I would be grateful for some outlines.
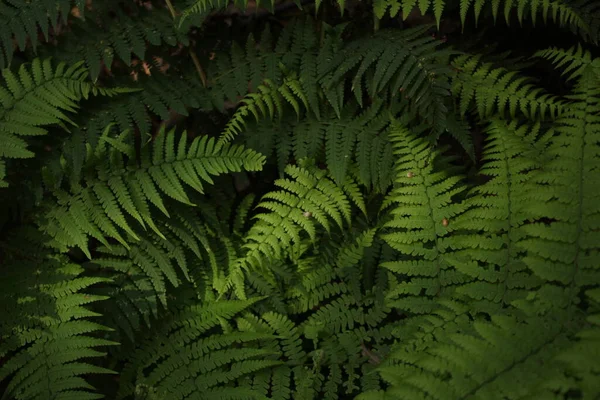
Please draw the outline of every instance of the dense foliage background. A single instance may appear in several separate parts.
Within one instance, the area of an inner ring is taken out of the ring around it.
[[[114,0],[0,0],[0,271],[0,392],[3,400],[158,399],[408,399],[600,399],[600,169],[600,2],[593,0],[338,0],[334,1]]]

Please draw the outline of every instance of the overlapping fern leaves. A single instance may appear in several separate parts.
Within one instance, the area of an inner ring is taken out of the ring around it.
[[[303,55],[308,54],[314,56],[319,49],[318,45],[315,21],[309,18],[302,18],[295,21],[283,30],[279,36],[275,38],[269,26],[264,29],[260,37],[256,39],[251,34],[242,48],[238,43],[233,43],[228,51],[215,54],[212,60],[209,60],[207,67],[208,83],[214,103],[218,108],[223,108],[225,100],[235,103],[249,92],[257,92],[259,85],[269,81],[273,87],[278,87],[283,84],[283,80],[286,75],[286,71],[299,73],[300,79],[307,80],[302,76],[317,66],[317,60],[313,58],[308,68],[300,74]],[[306,82],[307,86],[316,84],[317,76],[311,76],[312,81]],[[334,39],[334,34],[327,42]]]
[[[146,59],[148,47],[161,45],[174,46],[178,44],[188,45],[187,37],[173,26],[172,18],[166,8],[160,7],[155,8],[150,11],[143,7],[128,3],[127,13],[120,3],[115,1],[109,1],[104,4],[95,4],[92,11],[85,14],[85,19],[74,17],[68,27],[68,31],[58,37],[56,49],[45,47],[43,51],[51,51],[53,56],[68,62],[84,60],[90,73],[90,77],[95,80],[104,67],[110,72],[113,68],[113,60],[120,60],[127,66],[132,65],[132,56],[142,60]]]
[[[130,365],[125,369],[121,389],[122,396],[146,394],[179,396],[238,398],[307,399],[317,398],[332,399],[379,387],[379,378],[371,372],[382,360],[392,337],[392,325],[382,324],[388,313],[379,292],[386,284],[385,274],[377,273],[377,262],[363,262],[363,255],[372,247],[376,229],[369,229],[352,235],[340,245],[332,237],[323,256],[312,256],[308,246],[293,258],[303,266],[296,273],[301,280],[294,281],[279,294],[289,302],[281,312],[243,313],[233,323],[232,316],[258,300],[264,308],[266,299],[255,297],[247,302],[219,301],[215,303],[187,306],[153,329],[147,341],[135,350]],[[305,321],[301,324],[295,324],[287,315],[295,315]],[[230,381],[237,372],[244,373],[244,378]],[[212,382],[203,390],[204,382]],[[372,250],[379,253],[379,245]],[[249,366],[243,372],[242,364]],[[269,296],[278,295],[272,291]]]
[[[393,30],[379,32],[373,36],[353,42],[337,54],[324,81],[325,88],[340,84],[340,79],[344,77],[351,71],[352,90],[359,104],[363,103],[363,89],[365,85],[370,98],[377,98],[381,96],[395,97],[399,95],[407,99],[423,120],[433,125],[437,120],[441,126],[446,113],[444,99],[450,93],[447,79],[450,69],[445,61],[450,53],[438,49],[443,43],[425,34],[430,27],[423,26],[401,31]],[[370,78],[363,84],[366,76]],[[358,49],[368,49],[366,52]]]
[[[474,280],[461,286],[456,290],[474,300],[478,307],[487,312],[494,308],[502,308],[519,298],[523,298],[541,282],[531,274],[523,261],[524,249],[519,246],[519,241],[525,236],[522,227],[532,216],[528,211],[529,205],[527,193],[523,189],[535,170],[540,168],[544,162],[544,145],[548,139],[548,133],[540,134],[539,125],[531,128],[527,125],[519,126],[514,122],[509,124],[500,120],[494,120],[490,125],[487,132],[489,138],[483,159],[485,163],[479,172],[492,178],[487,182],[472,189],[466,202],[469,207],[458,227],[468,232],[463,238],[464,248],[453,253],[456,268]]]
[[[85,379],[91,374],[105,374],[114,372],[90,362],[95,358],[105,356],[100,348],[117,344],[98,335],[111,329],[98,322],[101,315],[88,309],[89,304],[107,299],[107,297],[89,294],[90,286],[105,282],[106,278],[83,276],[81,266],[68,262],[67,258],[39,248],[40,242],[32,241],[28,259],[24,259],[18,255],[10,257],[4,252],[4,265],[8,266],[1,284],[2,314],[0,353],[3,361],[0,371],[0,380],[11,378],[3,394],[3,399],[67,399],[75,397],[82,399],[96,399],[101,397]],[[24,235],[21,240],[26,239],[30,235]]]
[[[287,251],[293,246],[299,246],[307,236],[314,243],[318,236],[318,230],[322,228],[329,233],[333,223],[340,228],[351,222],[352,202],[361,210],[365,209],[363,197],[355,181],[349,180],[342,186],[338,186],[328,177],[327,172],[312,165],[310,160],[301,160],[298,166],[289,165],[285,172],[293,179],[279,179],[274,182],[283,190],[267,193],[257,206],[270,211],[266,213],[259,213],[254,218],[258,219],[246,236],[244,246],[245,254],[231,266],[231,278],[239,297],[245,297],[242,270],[260,270],[271,276],[266,268],[269,262],[281,259],[283,252]]]
[[[597,30],[592,17],[595,6],[594,2],[590,1],[571,2],[559,0],[553,0],[544,2],[525,0],[503,2],[499,1],[488,2],[484,0],[472,1],[463,0],[459,2],[459,11],[460,19],[463,26],[467,21],[467,16],[472,13],[476,24],[485,15],[491,13],[494,23],[502,15],[509,24],[516,14],[519,23],[523,24],[526,19],[531,21],[534,25],[539,18],[545,22],[550,20],[579,34],[583,37],[593,41],[597,40]],[[387,15],[394,17],[400,15],[405,19],[417,9],[423,15],[432,13],[439,27],[442,16],[449,6],[444,0],[427,1],[407,0],[372,0],[373,12],[376,18],[380,19]],[[199,0],[194,2],[182,12],[181,23],[191,16],[197,14],[204,14],[214,9],[224,8],[227,4],[226,2],[211,0]],[[336,1],[342,15],[346,6],[346,2],[342,0]],[[272,10],[276,2],[267,0],[266,4],[257,4]],[[242,9],[247,8],[247,2],[235,1],[236,6]],[[321,4],[321,0],[316,0],[315,6],[318,11]],[[297,6],[302,6],[296,1]]]
[[[426,26],[404,31],[382,31],[372,36],[354,42],[347,46],[342,46],[339,39],[340,32],[330,31],[320,46],[317,41],[315,23],[309,19],[298,21],[283,31],[278,40],[274,51],[270,50],[270,31],[263,32],[257,52],[254,39],[250,37],[244,50],[234,44],[230,55],[216,55],[214,65],[226,74],[220,73],[209,81],[221,100],[221,93],[225,93],[229,101],[237,101],[236,97],[246,95],[242,87],[249,86],[251,93],[242,101],[242,105],[223,134],[228,138],[240,131],[243,118],[251,113],[257,118],[273,118],[275,114],[281,115],[283,99],[292,105],[298,115],[302,108],[319,119],[324,114],[323,107],[328,105],[340,119],[345,105],[345,83],[350,82],[358,105],[382,98],[392,102],[396,97],[403,98],[411,111],[439,130],[444,128],[447,111],[445,102],[450,93],[448,79],[451,73],[447,60],[450,53],[441,49],[442,43],[426,34],[430,27]],[[359,49],[368,48],[369,52],[363,53]]]
[[[110,295],[110,299],[100,304],[98,309],[109,315],[108,319],[114,322],[130,340],[134,340],[136,332],[143,326],[150,326],[153,320],[159,317],[159,312],[169,307],[168,298],[169,289],[192,285],[201,293],[203,287],[224,291],[225,282],[226,262],[220,256],[231,244],[225,233],[219,229],[219,224],[206,203],[201,203],[198,208],[192,208],[169,201],[166,206],[173,211],[171,218],[158,215],[155,221],[162,237],[153,232],[139,232],[140,240],[131,244],[129,249],[117,244],[112,244],[110,248],[103,246],[95,248],[96,256],[88,265],[110,272],[114,282],[98,292]]]
[[[382,377],[391,384],[389,390],[366,393],[361,399],[410,398],[519,398],[545,395],[572,398],[597,396],[600,386],[587,380],[593,372],[585,356],[578,352],[584,336],[589,334],[591,350],[597,347],[594,317],[584,321],[585,309],[592,313],[596,310],[595,289],[587,292],[592,297],[582,310],[577,306],[585,290],[598,286],[597,264],[590,261],[597,258],[600,242],[594,239],[597,191],[586,185],[598,176],[596,127],[598,76],[591,63],[580,72],[573,102],[557,122],[556,130],[544,135],[498,121],[492,123],[490,145],[486,151],[492,180],[474,190],[464,217],[458,228],[479,232],[483,225],[493,229],[487,234],[461,238],[464,249],[453,246],[450,264],[476,280],[460,287],[449,296],[452,300],[439,299],[433,313],[424,319],[433,324],[412,332],[414,341],[397,345],[397,353],[390,358],[390,365],[381,368]],[[479,365],[480,354],[491,354],[494,361]],[[568,354],[582,359],[579,366]],[[500,303],[500,307],[489,307],[493,302]],[[481,311],[490,316],[481,320]]]
[[[375,29],[345,25],[317,0],[315,17],[295,17],[281,27],[261,21],[214,44],[189,28],[193,16],[212,18],[211,10],[229,6],[221,1],[167,2],[92,2],[42,1],[39,5],[13,0],[0,7],[12,19],[0,29],[0,64],[9,62],[15,50],[30,60],[42,37],[52,40],[59,60],[85,60],[68,67],[37,59],[16,72],[6,71],[0,94],[0,161],[8,160],[10,188],[3,192],[12,208],[24,195],[36,194],[17,215],[1,215],[0,260],[7,270],[1,284],[0,376],[5,399],[130,398],[283,399],[432,399],[593,398],[599,395],[599,229],[599,63],[583,48],[545,50],[536,55],[564,68],[575,94],[564,99],[547,94],[522,75],[483,61],[483,55],[456,55],[431,35],[431,26],[397,29],[398,21],[377,21],[387,13],[432,12],[439,23],[451,3],[374,0]],[[594,18],[581,13],[597,6],[585,1],[486,1],[456,3],[463,24],[473,11],[476,23],[484,18],[551,19],[594,41]],[[458,161],[437,145],[447,131],[472,155],[479,183],[468,184]],[[132,60],[164,55],[164,70],[151,69],[138,77]],[[189,116],[185,130],[154,129],[175,114]],[[3,238],[19,224],[37,227],[31,235],[10,243]],[[188,51],[200,53],[202,65],[183,67],[176,60]],[[38,179],[40,165],[45,182],[22,194],[20,188]],[[199,135],[194,129],[211,119],[211,135]],[[120,372],[119,380],[103,379],[110,367]],[[482,158],[471,137],[485,138]],[[142,90],[105,89],[108,82]],[[23,162],[15,159],[36,156],[42,148],[45,156]],[[260,37],[247,33],[266,24]],[[108,356],[97,350],[115,348]]]
[[[171,117],[173,112],[186,116],[190,114],[189,109],[210,109],[212,105],[196,74],[185,73],[180,77],[158,74],[148,78],[142,77],[136,82],[123,82],[125,86],[132,88],[126,93],[122,93],[112,98],[110,102],[105,102],[98,99],[90,99],[75,120],[79,125],[72,128],[70,137],[63,143],[63,153],[65,158],[77,168],[82,168],[87,143],[94,148],[98,146],[101,137],[106,127],[114,124],[119,131],[132,129],[145,135],[152,131],[152,122],[155,115],[162,120],[167,120]],[[132,143],[132,136],[127,143]],[[193,93],[186,93],[189,89]]]
[[[597,141],[600,134],[600,124],[597,115],[600,104],[598,93],[600,86],[600,76],[596,67],[597,60],[582,71],[567,114],[557,122],[556,136],[551,138],[547,154],[549,159],[542,170],[534,176],[528,186],[527,199],[533,204],[528,211],[534,216],[535,222],[524,227],[527,235],[520,244],[530,251],[524,260],[532,271],[549,283],[544,301],[570,308],[583,288],[600,284],[600,276],[595,258],[600,250],[598,235],[599,227],[597,218],[599,214],[598,191],[594,185],[598,178],[600,159]],[[550,219],[551,223],[545,223],[540,219]]]
[[[561,324],[555,320],[531,317],[525,322],[518,322],[513,316],[493,316],[491,321],[476,321],[471,324],[461,326],[459,331],[446,330],[434,338],[426,348],[405,346],[392,355],[391,360],[400,363],[380,368],[383,378],[391,384],[391,388],[383,395],[360,396],[361,399],[381,399],[385,398],[398,399],[425,399],[434,398],[451,400],[465,397],[483,399],[490,399],[534,397],[540,393],[536,390],[546,382],[551,382],[555,375],[552,359],[558,355],[567,338],[566,332],[561,329]],[[452,321],[450,311],[443,322],[448,323]],[[491,355],[489,360],[480,354]],[[539,326],[545,326],[540,332]]]
[[[302,159],[310,156],[323,161],[327,166],[334,180],[339,183],[343,182],[349,174],[353,174],[360,184],[384,192],[388,189],[392,182],[393,174],[393,158],[388,136],[389,126],[389,119],[386,114],[387,107],[383,101],[377,101],[369,107],[362,110],[358,109],[355,102],[351,102],[344,107],[339,118],[332,110],[324,111],[319,119],[311,115],[306,115],[298,121],[295,115],[288,115],[280,120],[266,120],[248,123],[246,128],[240,135],[240,140],[249,147],[266,155],[275,155],[276,165],[282,172],[292,159]]]
[[[227,323],[259,299],[243,301],[223,301],[206,305],[195,305],[184,308],[162,324],[159,329],[136,349],[129,359],[130,363],[123,372],[119,398],[146,392],[159,396],[169,395],[172,399],[197,398],[207,399],[222,398],[257,398],[258,395],[248,383],[243,385],[235,384],[244,377],[266,368],[282,364],[272,355],[277,355],[277,349],[272,347],[263,347],[258,344],[275,338],[274,333],[243,329],[243,322],[239,322],[236,330]],[[236,349],[233,344],[246,344]]]
[[[321,246],[322,254],[313,254],[308,250],[306,255],[299,260],[298,284],[290,283],[285,296],[291,314],[306,317],[300,327],[306,340],[311,342],[315,352],[320,355],[320,369],[315,371],[313,387],[315,398],[335,399],[379,387],[379,379],[372,372],[385,356],[392,341],[393,323],[386,322],[393,311],[385,305],[383,293],[387,287],[388,280],[383,269],[378,268],[378,262],[386,259],[381,253],[381,240],[376,238],[377,228],[355,231],[346,238],[335,236]],[[374,262],[369,262],[366,256],[370,250],[374,253]]]
[[[28,143],[23,137],[46,135],[47,131],[45,127],[57,124],[62,125],[66,130],[68,124],[74,125],[70,118],[69,114],[76,110],[80,100],[91,95],[113,95],[122,91],[118,89],[108,89],[97,87],[87,80],[87,71],[79,62],[68,67],[64,62],[54,66],[50,59],[43,60],[35,59],[30,66],[22,65],[16,75],[9,69],[5,69],[2,73],[4,80],[3,84],[0,88],[0,102],[2,106],[0,113],[0,163],[4,164],[6,158],[31,158],[35,155],[28,147]],[[4,176],[0,176],[0,184],[5,185]]]
[[[15,50],[13,39],[20,50],[25,50],[29,40],[35,50],[39,44],[38,31],[39,29],[47,41],[49,39],[50,29],[55,29],[67,19],[74,5],[84,14],[85,10],[85,0],[45,0],[35,3],[24,0],[14,0],[9,2],[3,2],[0,6],[0,19],[5,22],[0,28],[0,70],[9,67]]]
[[[292,105],[299,119],[301,114],[300,105],[302,101],[304,108],[309,109],[308,101],[302,89],[299,81],[292,75],[284,79],[282,86],[276,87],[270,80],[265,80],[264,84],[257,86],[258,93],[248,93],[245,98],[241,100],[242,106],[238,108],[233,116],[229,121],[222,135],[223,141],[231,141],[245,126],[245,118],[251,114],[254,116],[257,122],[261,119],[267,117],[272,120],[276,114],[280,119],[284,114],[284,105]]]
[[[446,302],[444,307],[421,321],[421,325],[407,341],[398,345],[395,351],[380,369],[382,376],[391,386],[385,391],[373,391],[360,395],[359,400],[426,398],[453,399],[465,397],[492,399],[536,398],[543,395],[552,398],[594,398],[600,391],[596,378],[598,368],[592,365],[598,346],[598,330],[595,315],[590,316],[588,323],[577,317],[569,321],[569,328],[565,324],[565,314],[559,313],[547,316],[529,315],[523,320],[520,316],[501,314],[494,315],[488,320],[469,317],[465,304]],[[588,292],[593,311],[597,309],[597,291]],[[483,365],[481,354],[491,354],[495,355]],[[582,346],[587,346],[588,352],[584,355]]]

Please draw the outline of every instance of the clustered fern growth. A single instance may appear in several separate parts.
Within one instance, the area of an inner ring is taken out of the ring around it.
[[[132,399],[308,399],[597,399],[600,395],[600,61],[600,11],[594,1],[429,1],[403,0],[284,2],[141,0],[0,1],[0,128],[0,269],[0,391],[3,400]],[[560,44],[547,39],[557,32]]]

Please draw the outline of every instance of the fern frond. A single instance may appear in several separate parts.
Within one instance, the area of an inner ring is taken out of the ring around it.
[[[452,234],[456,230],[455,221],[459,225],[467,208],[465,204],[457,201],[455,197],[465,190],[460,177],[451,175],[443,169],[437,170],[435,163],[439,155],[431,149],[426,140],[418,138],[398,122],[394,122],[390,135],[394,143],[394,154],[397,158],[396,171],[396,187],[386,201],[386,205],[393,204],[391,212],[391,220],[384,225],[389,231],[381,236],[391,247],[400,252],[401,258],[397,261],[383,263],[382,266],[406,279],[388,292],[388,297],[392,302],[393,306],[419,313],[431,311],[435,304],[434,298],[442,296],[452,292],[454,285],[465,282],[466,276],[454,269],[450,257],[452,250],[462,248],[460,235]]]
[[[108,299],[97,305],[96,310],[104,316],[106,325],[114,329],[115,340],[123,344],[129,342],[133,343],[138,332],[148,328],[152,322],[152,318],[158,316],[159,308],[155,286],[149,277],[143,274],[143,271],[131,262],[129,265],[120,258],[111,261],[105,256],[101,255],[94,261],[107,270],[116,269],[117,273],[107,275],[111,281],[101,288],[97,289],[94,294],[104,296]],[[119,267],[128,270],[127,274],[122,272]]]
[[[363,113],[362,118],[364,126],[358,133],[355,154],[356,175],[360,183],[369,188],[371,188],[385,194],[393,182],[394,174],[394,163],[393,150],[389,136],[390,126],[389,116],[376,102],[369,110]]]
[[[279,335],[281,342],[281,352],[289,361],[294,362],[302,361],[306,356],[306,352],[303,350],[301,337],[301,330],[286,316],[271,312],[260,315],[266,322],[275,334]]]
[[[597,361],[600,354],[600,289],[593,289],[586,292],[588,299],[595,303],[595,307],[590,307],[593,313],[587,318],[589,325],[580,330],[576,335],[576,340],[569,346],[556,356],[555,360],[559,362],[563,363],[563,374],[560,379],[556,379],[543,383],[540,393],[554,393],[559,386],[563,392],[571,392],[581,393],[581,398],[592,398],[597,397],[600,393],[600,384],[597,378],[598,374]]]
[[[472,161],[475,162],[476,160],[475,150],[473,140],[473,134],[471,130],[471,127],[466,118],[457,116],[453,113],[449,113],[446,118],[446,127],[445,131],[432,135],[431,138],[434,143],[438,143],[438,141],[444,132],[451,136],[455,141],[459,143],[462,148]]]
[[[579,78],[583,73],[594,61],[591,54],[588,50],[584,50],[582,46],[580,45],[567,50],[556,48],[551,48],[539,51],[534,54],[534,56],[546,59],[550,61],[554,64],[555,68],[559,68],[563,69],[562,75],[568,75],[566,80],[571,80]]]
[[[312,115],[306,115],[299,121],[288,113],[281,121],[262,120],[258,123],[250,122],[239,137],[245,145],[268,156],[275,154],[278,169],[281,174],[289,162],[310,157],[326,164],[333,178],[338,184],[342,184],[348,175],[352,175],[360,185],[378,190],[383,193],[391,186],[393,175],[393,157],[388,135],[389,124],[388,109],[383,101],[378,101],[358,114],[355,102],[351,102],[342,109],[339,117],[331,110],[323,110],[319,119]]]
[[[542,119],[547,117],[556,118],[565,108],[564,102],[547,93],[542,89],[533,85],[528,78],[519,76],[516,71],[510,71],[504,68],[494,68],[492,63],[481,62],[481,55],[472,56],[464,55],[456,58],[452,63],[453,67],[459,71],[452,80],[452,90],[454,97],[458,99],[461,115],[467,114],[473,103],[480,119],[484,120],[497,113],[515,118],[518,111],[531,120]]]
[[[143,227],[147,225],[160,235],[151,216],[151,204],[168,216],[162,197],[164,195],[184,204],[193,205],[185,191],[184,186],[189,186],[202,194],[204,186],[202,182],[213,183],[211,177],[232,171],[259,170],[265,158],[259,154],[235,145],[221,144],[205,136],[196,138],[188,147],[186,133],[182,134],[179,141],[175,143],[175,132],[162,129],[151,145],[142,148],[139,155],[141,161],[139,166],[134,148],[124,143],[122,138],[113,139],[107,136],[110,131],[108,126],[103,137],[104,143],[89,151],[85,166],[86,173],[82,182],[71,183],[68,192],[58,189],[53,192],[56,197],[63,200],[58,207],[51,208],[45,216],[45,222],[41,228],[53,238],[53,245],[64,250],[72,246],[80,247],[89,257],[87,240],[90,235],[108,247],[107,238],[114,238],[126,248],[130,246],[120,232],[124,231],[134,239],[139,239],[129,219],[135,220]]]
[[[81,276],[83,269],[79,266],[68,262],[65,257],[48,254],[41,258],[6,260],[4,275],[1,285],[2,321],[0,352],[3,362],[0,368],[0,381],[7,381],[2,399],[67,399],[75,397],[82,399],[96,399],[101,397],[85,379],[88,374],[106,374],[115,372],[89,363],[86,359],[105,356],[94,348],[118,344],[101,338],[96,334],[110,329],[90,319],[101,315],[86,309],[87,305],[107,298],[85,293],[92,285],[108,281],[104,278]]]
[[[597,2],[586,0],[577,0],[573,2],[570,2],[570,6],[584,19],[587,28],[584,32],[576,29],[571,29],[575,33],[581,35],[585,41],[596,44],[598,42],[598,38],[600,38],[600,16]]]
[[[224,8],[229,5],[229,1],[223,0],[196,0],[190,5],[182,12],[178,22],[180,28],[188,18],[195,14],[203,14],[215,9]],[[236,3],[242,3],[242,9],[246,8],[243,2],[236,1]]]
[[[301,240],[301,234],[306,233],[312,240],[316,240],[317,234],[317,224],[329,232],[331,228],[330,221],[333,220],[338,227],[342,228],[345,222],[350,224],[351,208],[350,203],[344,189],[335,185],[327,175],[326,171],[320,170],[313,166],[307,161],[301,161],[299,166],[287,166],[286,173],[294,180],[286,179],[275,180],[275,184],[284,190],[266,194],[258,206],[271,212],[258,214],[254,218],[260,220],[250,230],[247,236],[247,242],[244,246],[248,251],[246,258],[253,263],[258,262],[265,256],[269,258],[275,257],[293,243],[299,244]]]
[[[264,208],[270,212],[256,214],[253,218],[258,220],[247,233],[243,247],[245,254],[230,266],[230,280],[238,296],[245,298],[242,278],[244,270],[258,270],[272,278],[272,273],[267,267],[271,261],[278,260],[284,254],[300,245],[307,236],[314,243],[321,227],[327,232],[331,231],[331,221],[340,228],[351,222],[352,200],[359,208],[364,209],[362,197],[357,197],[355,184],[349,179],[343,186],[336,185],[324,170],[320,170],[312,164],[311,160],[300,160],[298,166],[290,165],[285,170],[291,179],[278,179],[275,184],[284,190],[267,193],[257,207]]]
[[[254,384],[260,383],[260,393],[264,398],[285,400],[290,399],[303,399],[312,397],[304,397],[306,386],[310,386],[314,383],[319,384],[312,379],[318,374],[319,361],[315,362],[315,357],[313,356],[313,365],[310,369],[311,356],[305,349],[304,336],[302,330],[284,315],[267,312],[259,318],[250,315],[238,320],[238,327],[248,331],[269,333],[277,335],[277,340],[263,342],[265,347],[273,350],[281,354],[280,358],[286,362],[254,377]]]
[[[104,131],[107,126],[114,124],[119,131],[136,130],[145,135],[153,130],[152,121],[152,115],[156,115],[161,120],[165,121],[169,120],[174,112],[185,116],[189,116],[189,109],[212,109],[212,103],[196,74],[184,73],[180,76],[156,74],[151,77],[140,78],[135,84],[127,82],[131,92],[120,94],[112,98],[110,102],[91,99],[85,103],[85,108],[79,112],[75,121],[80,125],[71,129],[71,136],[63,143],[63,153],[68,162],[81,168],[86,152],[86,143],[96,148]]]
[[[580,315],[570,315],[560,312],[544,317],[527,313],[523,315],[503,314],[492,315],[490,319],[479,319],[469,314],[468,304],[453,302],[444,302],[445,307],[430,315],[414,318],[401,328],[403,332],[402,340],[395,345],[395,350],[380,369],[382,376],[390,385],[385,391],[372,392],[359,396],[358,400],[383,398],[399,399],[403,398],[428,399],[433,397],[443,399],[466,398],[505,399],[555,397],[571,399],[597,395],[600,389],[591,362],[598,348],[597,322],[593,315],[586,323]],[[597,293],[589,290],[590,304],[589,311],[598,311]],[[584,356],[583,347],[584,343],[588,346]]]
[[[391,310],[384,303],[384,293],[388,290],[385,270],[379,268],[379,262],[387,259],[379,258],[382,241],[375,238],[375,229],[367,226],[322,237],[318,252],[314,252],[306,245],[294,259],[297,264],[297,273],[286,282],[285,291],[289,312],[303,319],[302,328],[305,337],[313,342],[314,350],[323,352],[320,363],[321,372],[317,370],[312,388],[317,392],[316,397],[330,399],[339,398],[378,383],[378,378],[372,375],[358,379],[378,363],[386,352],[386,344],[391,343],[392,323],[388,325]]]
[[[237,105],[243,99],[261,110],[262,115],[268,115],[261,109],[266,107],[272,116],[274,107],[280,110],[277,104],[269,104],[269,99],[264,99],[268,102],[260,108],[260,100],[264,95],[264,91],[274,94],[273,90],[280,88],[278,95],[291,104],[298,114],[302,105],[318,117],[320,112],[318,89],[319,69],[322,63],[328,63],[327,59],[321,59],[325,54],[323,50],[327,44],[327,49],[332,49],[331,43],[337,34],[326,32],[324,40],[325,44],[319,51],[318,26],[311,18],[298,18],[287,24],[275,41],[268,25],[259,38],[255,39],[253,35],[249,36],[243,48],[238,43],[233,43],[227,52],[213,54],[207,64],[208,90],[215,108],[222,109]],[[250,106],[241,108],[248,111]],[[338,42],[336,48],[341,47]]]
[[[313,342],[315,355],[321,353],[317,368],[310,379],[310,386],[316,398],[333,399],[342,398],[379,385],[379,378],[372,374],[373,367],[380,363],[387,352],[386,347],[392,340],[392,324],[387,323],[391,310],[387,308],[380,293],[387,290],[386,280],[374,284],[371,275],[378,272],[377,264],[370,265],[364,261],[365,254],[373,244],[375,228],[350,233],[346,240],[337,237],[323,238],[318,255],[301,257],[302,269],[298,270],[297,278],[291,279],[286,295],[291,313],[300,316],[306,316],[301,326],[305,338]]]
[[[111,300],[102,303],[100,308],[109,319],[134,341],[134,333],[144,326],[148,327],[152,318],[158,318],[159,304],[167,308],[168,287],[182,290],[181,282],[191,282],[197,286],[205,285],[220,291],[225,272],[223,267],[227,262],[218,259],[218,254],[227,244],[227,238],[216,236],[225,234],[218,230],[218,225],[205,216],[203,211],[198,212],[194,209],[174,203],[166,203],[173,216],[169,218],[159,216],[156,220],[161,237],[152,232],[140,234],[140,241],[130,244],[129,250],[119,245],[112,245],[111,248],[101,247],[94,249],[98,254],[90,265],[115,272],[113,285],[108,286],[102,293],[111,294]],[[203,203],[197,209],[204,208]]]
[[[221,135],[221,140],[226,143],[232,141],[237,134],[245,127],[245,123],[244,118],[251,114],[254,116],[257,122],[263,118],[268,118],[273,119],[276,114],[281,118],[283,115],[283,108],[286,103],[292,106],[299,120],[301,113],[299,99],[303,104],[303,108],[308,109],[309,105],[305,95],[302,90],[300,83],[293,75],[285,78],[283,83],[280,87],[275,87],[273,82],[266,80],[263,84],[258,86],[258,93],[248,93],[245,98],[240,101],[242,105],[231,118],[227,124],[224,131]]]
[[[228,52],[215,54],[207,66],[208,86],[214,103],[217,108],[223,109],[225,100],[235,104],[248,93],[256,93],[259,86],[266,81],[270,82],[273,88],[283,85],[285,76],[301,71],[298,75],[304,91],[308,93],[315,83],[307,81],[308,77],[301,69],[301,56],[306,53],[317,54],[317,44],[316,23],[310,19],[301,18],[294,21],[285,27],[275,43],[268,24],[259,39],[249,36],[243,48],[236,43],[232,44],[231,48]],[[294,86],[298,86],[297,81]]]
[[[173,246],[172,242],[166,240],[153,242],[150,238],[144,238],[127,249],[123,247],[101,248],[97,249],[103,256],[95,259],[94,263],[103,268],[112,269],[131,276],[145,275],[148,280],[152,284],[152,288],[164,305],[166,305],[166,296],[165,277],[172,286],[177,287],[180,283],[175,266],[179,267],[186,276],[188,273],[184,256],[180,248]],[[179,251],[172,253],[169,251],[174,249]],[[183,260],[183,264],[177,262]]]

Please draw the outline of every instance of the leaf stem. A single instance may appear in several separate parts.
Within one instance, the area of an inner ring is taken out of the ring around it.
[[[195,67],[201,80],[203,87],[207,87],[206,76],[204,71],[197,55],[191,46],[188,46],[189,52]],[[167,6],[172,16],[173,20],[177,19],[176,18],[176,11],[171,1],[172,0],[165,0]]]

